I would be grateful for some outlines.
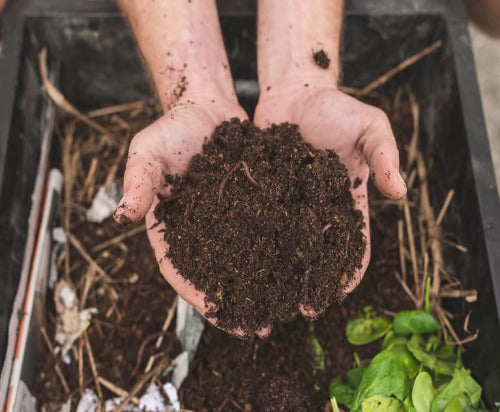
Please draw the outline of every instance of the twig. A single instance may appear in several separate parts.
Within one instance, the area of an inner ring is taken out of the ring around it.
[[[45,327],[41,325],[40,330],[43,338],[50,353],[54,360],[54,369],[60,381],[64,391],[67,394],[71,393],[67,382],[64,376],[60,367],[58,359],[54,352],[54,349],[48,337]]]
[[[436,220],[436,225],[438,226],[440,225],[449,206],[454,195],[454,190],[452,189],[448,191],[446,198],[440,211]]]
[[[443,242],[452,247],[463,253],[468,253],[468,249],[464,246],[460,244],[447,239],[443,239]]]
[[[375,89],[386,83],[390,79],[397,74],[415,63],[424,57],[432,53],[440,47],[441,47],[442,43],[441,41],[436,41],[436,42],[427,47],[419,52],[411,56],[400,63],[396,66],[361,89],[357,95],[359,98],[366,95]]]
[[[126,154],[129,143],[128,139],[123,139],[122,143],[121,144],[117,155],[112,165],[109,169],[108,173],[105,180],[104,186],[107,186],[111,184],[114,180],[119,167],[125,154]]]
[[[418,304],[417,300],[415,296],[411,290],[408,286],[403,280],[397,272],[398,271],[394,271],[394,274],[396,278],[403,288],[413,302],[414,302],[415,306],[418,306]]]
[[[94,268],[90,267],[89,267],[86,272],[84,277],[85,281],[83,289],[81,294],[80,305],[80,310],[84,310],[86,302],[88,294],[94,281],[96,276],[95,277],[96,272]]]
[[[139,100],[139,101],[109,106],[90,111],[86,115],[91,118],[96,117],[104,116],[121,112],[134,110],[135,109],[143,109],[145,105],[145,100]]]
[[[415,293],[419,294],[418,293],[419,287],[418,288],[419,283],[418,268],[416,252],[414,240],[414,236],[411,218],[410,208],[409,206],[407,197],[405,196],[403,199],[403,207],[406,226],[410,251],[415,288]]]
[[[452,336],[456,345],[459,346],[462,351],[464,350],[462,341],[459,338],[443,310],[439,304],[437,304],[436,306],[435,304],[435,309],[439,318],[441,319],[444,324],[446,328]],[[446,338],[445,336],[445,340],[447,340]]]
[[[477,299],[477,290],[441,290],[440,293],[440,297],[443,298],[465,298],[466,302],[472,303],[476,301]]]
[[[427,184],[425,164],[421,153],[417,153],[417,171],[419,176],[420,186],[420,210],[426,221],[429,238],[429,245],[431,252],[433,265],[431,294],[434,299],[438,299],[441,280],[440,273],[443,263],[442,250],[440,242],[440,232],[439,227],[435,223],[434,213],[430,203]]]
[[[466,333],[469,333],[469,329],[468,329],[470,318],[472,312],[470,311],[469,311],[464,320],[464,323],[463,328]]]
[[[138,351],[136,359],[136,364],[134,368],[131,373],[132,377],[136,375],[139,369],[142,359],[145,348],[150,342],[162,334],[161,330],[160,332],[156,332],[146,337],[141,344]]]
[[[49,96],[54,102],[55,104],[69,112],[77,118],[102,134],[108,135],[112,134],[108,130],[82,113],[67,100],[64,96],[50,81],[47,74],[47,64],[46,59],[47,51],[44,47],[39,54],[39,67],[40,73],[45,90]]]
[[[94,157],[91,162],[85,181],[79,197],[79,200],[81,203],[87,193],[89,199],[92,195],[93,190],[91,190],[94,185],[95,180],[99,163],[99,157]]]
[[[84,390],[84,364],[83,351],[83,347],[84,343],[81,337],[78,341],[78,376],[79,384],[80,396],[83,396]]]
[[[88,336],[87,331],[84,331],[83,334],[86,349],[95,383],[98,396],[101,402],[103,402],[103,396],[99,380],[99,377],[97,368]]]
[[[408,95],[412,113],[413,125],[413,131],[408,150],[407,161],[407,169],[409,170],[413,164],[416,158],[416,154],[418,149],[418,143],[420,131],[419,130],[419,123],[420,109],[415,97],[412,91],[408,87]]]
[[[84,248],[79,240],[75,236],[70,233],[67,233],[67,237],[71,244],[79,253],[83,258],[93,269],[107,280],[111,280],[110,276],[107,273],[88,253]]]
[[[163,341],[164,335],[171,323],[178,303],[178,296],[176,296],[173,301],[167,312],[167,316],[162,326],[161,332],[163,333],[158,337],[154,348],[159,349]]]
[[[406,261],[404,255],[404,224],[402,219],[400,219],[399,218],[397,227],[398,237],[398,243],[399,257],[402,275],[402,279],[406,282],[407,278],[406,265]]]
[[[125,407],[131,400],[141,389],[148,381],[153,380],[163,372],[166,366],[170,361],[168,358],[165,358],[151,371],[143,375],[143,377],[137,382],[129,393],[122,402],[115,410],[114,412],[121,412]]]
[[[125,397],[129,395],[129,392],[119,387],[110,381],[100,376],[99,378],[99,382],[105,387],[112,392],[118,396]],[[135,405],[139,405],[139,401],[140,402],[138,398],[134,396],[133,395],[129,401]]]
[[[95,246],[92,250],[93,253],[96,253],[115,245],[118,244],[124,240],[134,236],[145,231],[147,227],[144,225],[140,225],[128,231],[129,232],[122,233]]]

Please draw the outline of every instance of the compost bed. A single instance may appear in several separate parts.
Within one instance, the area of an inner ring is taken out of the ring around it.
[[[362,284],[339,306],[334,304],[320,319],[312,323],[300,318],[291,323],[276,325],[267,340],[241,341],[211,326],[206,330],[190,369],[190,373],[179,392],[184,408],[200,411],[258,410],[323,410],[328,404],[328,385],[332,377],[354,366],[354,349],[366,363],[380,349],[377,343],[360,348],[352,347],[345,338],[346,321],[360,314],[365,306],[370,305],[381,311],[396,311],[413,306],[392,273],[398,267],[397,236],[398,205],[380,202],[381,196],[373,188],[370,192],[371,202],[372,260]],[[98,375],[126,391],[132,390],[153,355],[173,360],[179,349],[172,326],[166,331],[161,348],[155,350],[155,344],[175,295],[160,275],[144,231],[139,227],[131,229],[130,236],[115,242],[103,249],[95,245],[121,235],[110,218],[102,224],[91,224],[86,221],[84,212],[96,190],[88,190],[86,174],[76,173],[71,193],[79,193],[85,187],[88,191],[80,195],[80,204],[71,208],[70,221],[71,233],[101,266],[110,272],[111,278],[108,282],[96,280],[89,292],[86,306],[94,306],[99,310],[87,332]],[[53,410],[53,406],[65,402],[70,395],[75,408],[84,387],[96,390],[95,377],[87,357],[83,357],[83,368],[79,371],[79,358],[84,352],[84,338],[75,344],[72,363],[68,365],[57,362],[67,380],[71,393],[66,393],[54,371],[55,359],[46,345],[42,347],[39,358],[35,392],[42,409]],[[108,179],[109,165],[115,164],[116,177],[121,178],[124,167],[125,157],[119,147],[96,137],[87,126],[66,119],[61,121],[56,129],[61,142],[58,165],[64,166],[78,150],[83,170],[89,170],[94,158],[98,161],[94,183],[96,188]],[[377,93],[371,102],[381,106],[390,116],[404,159],[406,146],[412,131],[412,117],[407,99],[400,99],[397,105],[392,104],[396,89],[387,87],[383,94]],[[155,119],[157,113],[147,104],[131,114],[102,116],[99,121],[107,127],[116,129],[126,141],[137,131]],[[68,276],[81,294],[89,275],[86,262],[78,250],[71,248]],[[313,332],[325,352],[325,371],[313,372],[313,354],[308,351],[307,340]],[[56,319],[52,295],[47,298],[46,328],[49,338],[53,336]],[[117,395],[102,386],[103,396],[106,399]],[[59,271],[64,275],[68,269],[60,261]],[[70,153],[67,145],[69,136],[74,143]],[[61,216],[64,222],[64,206]]]

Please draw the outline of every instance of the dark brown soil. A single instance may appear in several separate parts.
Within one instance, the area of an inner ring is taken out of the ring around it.
[[[313,53],[313,57],[315,62],[320,68],[324,69],[328,69],[330,64],[330,59],[324,50],[323,51],[322,49],[318,51]]]
[[[310,332],[310,323],[300,318],[289,324],[277,324],[268,340],[243,341],[233,338],[213,327],[209,328],[204,334],[189,375],[182,387],[180,395],[186,409],[201,411],[323,411],[328,401],[328,386],[333,377],[355,366],[354,352],[358,353],[362,362],[367,362],[380,348],[380,342],[356,348],[349,344],[345,337],[345,322],[361,314],[365,305],[371,305],[378,310],[388,309],[395,311],[412,307],[411,302],[392,274],[398,267],[398,254],[392,243],[398,237],[396,232],[398,213],[397,207],[390,206],[376,210],[378,220],[372,222],[372,260],[363,282],[340,306],[331,306],[325,314],[314,323],[314,333]],[[307,339],[312,334],[317,337],[325,353],[326,367],[323,372],[313,373],[312,356],[308,351]]]
[[[300,303],[320,314],[330,305],[361,263],[366,241],[361,231],[364,224],[360,212],[354,209],[346,168],[333,151],[321,151],[304,142],[296,126],[288,124],[276,125],[262,131],[249,122],[233,119],[217,127],[212,137],[203,147],[203,153],[194,157],[185,176],[167,176],[172,188],[172,196],[161,201],[155,211],[155,217],[166,224],[165,237],[170,246],[167,254],[181,274],[207,295],[207,303],[214,303],[217,309],[207,315],[217,317],[217,326],[227,330],[241,328],[246,335],[273,324],[275,320],[288,321],[298,315]]]

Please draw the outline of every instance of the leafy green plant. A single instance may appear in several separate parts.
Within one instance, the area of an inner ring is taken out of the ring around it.
[[[374,341],[385,335],[392,327],[392,322],[385,317],[378,316],[371,306],[364,307],[364,316],[349,321],[346,328],[346,333],[349,343],[356,345],[363,345]]]
[[[386,318],[377,315],[373,308],[367,307],[362,317],[352,320],[347,324],[346,333],[349,342],[355,345],[363,345],[384,337],[382,349],[371,361],[368,367],[359,366],[348,371],[344,380],[342,376],[334,377],[329,388],[333,412],[339,411],[339,404],[354,412],[380,412],[385,411],[432,412],[487,411],[481,399],[481,386],[471,377],[470,372],[463,366],[460,354],[454,346],[444,343],[437,322],[428,311],[416,310],[403,311],[395,315],[392,322]]]

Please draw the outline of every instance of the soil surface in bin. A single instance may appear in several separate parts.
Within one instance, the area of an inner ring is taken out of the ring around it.
[[[247,335],[274,324],[275,320],[290,321],[299,313],[299,304],[320,315],[333,302],[360,266],[367,245],[362,230],[364,224],[361,212],[355,209],[346,168],[333,150],[317,150],[303,140],[296,126],[285,123],[261,130],[248,121],[233,119],[218,126],[210,139],[203,145],[203,153],[194,156],[186,173],[181,176],[166,176],[172,188],[171,195],[160,202],[155,211],[155,218],[165,223],[164,237],[169,245],[168,256],[181,275],[192,282],[197,289],[206,293],[207,307],[214,307],[206,316],[217,318],[217,326],[225,330],[240,330]]]
[[[362,283],[340,306],[334,303],[318,321],[311,323],[301,318],[284,325],[276,324],[267,340],[242,341],[207,325],[187,378],[179,393],[184,408],[196,411],[324,411],[328,401],[328,384],[335,375],[345,371],[354,365],[354,351],[365,364],[379,348],[380,343],[355,348],[345,340],[345,322],[361,313],[365,305],[372,305],[375,309],[396,311],[413,306],[392,273],[398,266],[397,241],[398,208],[390,203],[382,203],[375,189],[370,189],[371,208],[372,260]],[[93,318],[87,332],[99,376],[129,392],[142,376],[151,356],[174,358],[180,350],[175,336],[175,316],[159,350],[154,347],[175,294],[161,276],[145,233],[140,232],[100,250],[95,250],[98,245],[121,234],[110,218],[102,224],[89,224],[84,217],[97,188],[104,183],[113,164],[117,164],[116,175],[119,180],[122,176],[126,157],[120,150],[121,139],[114,142],[98,136],[88,127],[63,119],[56,129],[62,143],[61,153],[54,152],[59,167],[66,165],[65,181],[68,185],[68,171],[77,170],[68,203],[74,203],[69,216],[71,232],[89,254],[112,278],[107,281],[98,276],[92,280],[84,307],[95,307],[100,311]],[[41,340],[37,367],[35,394],[41,407],[50,412],[71,396],[73,411],[85,388],[97,390],[84,340],[78,339],[71,354],[73,362],[68,366],[58,362],[69,385],[70,395],[65,393],[55,372],[54,357]],[[405,162],[405,148],[412,130],[410,107],[405,99],[394,100],[395,90],[390,90],[370,100],[389,114]],[[100,123],[113,130],[122,138],[129,140],[133,134],[154,120],[157,112],[144,108],[138,111],[108,115],[98,118]],[[80,297],[89,281],[89,264],[72,246],[67,267],[63,252],[58,258],[59,273],[63,276],[67,273]],[[312,335],[317,338],[325,354],[325,371],[314,374],[312,366],[313,356],[308,350],[307,339]],[[56,315],[50,290],[44,315],[48,338],[53,342]],[[240,170],[223,192],[226,197],[241,185],[250,183],[244,173]],[[87,178],[97,158],[96,172],[91,191]],[[101,385],[104,399],[117,396]],[[64,195],[60,221],[64,225],[66,201]],[[69,150],[64,144],[72,134],[72,145]],[[245,186],[249,192],[256,193],[259,187]],[[259,175],[251,168],[253,178],[258,181]],[[72,156],[76,156],[76,168],[72,167]]]

